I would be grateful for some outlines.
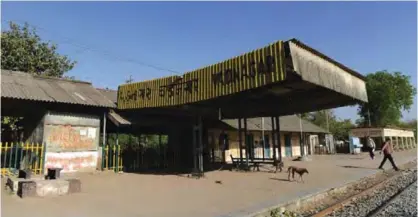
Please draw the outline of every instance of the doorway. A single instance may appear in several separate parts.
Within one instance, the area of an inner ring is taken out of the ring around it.
[[[254,157],[254,136],[252,134],[248,134],[247,136],[247,140],[246,145],[248,145],[247,149],[248,151],[249,159],[253,159]]]
[[[271,158],[270,153],[271,155],[270,150],[270,146],[269,135],[264,135],[264,158]]]
[[[285,156],[288,157],[292,157],[292,149],[291,136],[292,136],[289,132],[287,135],[286,133],[284,137],[285,141]]]

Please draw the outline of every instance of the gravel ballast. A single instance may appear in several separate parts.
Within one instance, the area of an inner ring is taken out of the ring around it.
[[[388,204],[385,208],[375,215],[375,217],[397,217],[401,216],[406,217],[416,217],[417,215],[417,182],[414,182],[413,184],[406,189],[395,199]]]
[[[369,194],[355,199],[355,201],[351,201],[351,203],[347,204],[341,209],[327,216],[352,217],[358,217],[365,216],[382,205],[398,192],[403,190],[414,182],[416,182],[417,176],[417,170],[406,170],[399,176],[386,183],[383,187],[376,189]],[[395,215],[398,216],[404,216],[402,215]],[[416,202],[415,204],[415,210],[416,208]]]
[[[271,209],[267,212],[256,215],[258,217],[266,216],[270,217],[274,216],[297,217],[311,217],[316,215],[321,216],[365,216],[370,215],[372,211],[379,211],[375,208],[378,208],[394,195],[403,190],[412,183],[416,181],[417,167],[417,159],[398,166],[402,170],[397,172],[392,169],[380,172],[350,183],[340,187],[323,192],[313,196],[289,202],[281,206]],[[368,202],[376,204],[373,205],[367,204],[368,197],[375,197]],[[379,194],[379,191],[385,192],[386,195]],[[331,214],[326,214],[332,212],[331,209],[336,210]]]

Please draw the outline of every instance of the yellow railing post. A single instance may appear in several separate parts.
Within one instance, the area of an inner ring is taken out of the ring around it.
[[[113,145],[113,151],[112,156],[113,154],[112,158],[113,164],[112,165],[112,169],[115,170],[116,164],[115,160],[116,160],[115,156],[116,158],[116,151],[115,153],[116,149],[116,147],[117,146]]]
[[[120,149],[120,144],[118,147],[118,171],[123,171],[122,161],[122,157]]]
[[[44,170],[43,166],[44,164],[43,160],[44,162],[44,146],[41,142],[40,150],[41,148],[40,152],[41,150],[40,159],[40,174],[44,175],[42,174]]]
[[[123,157],[119,158],[121,159],[121,167],[122,173],[124,168],[123,163]]]
[[[0,157],[1,157],[3,153],[3,144],[4,143],[0,142]],[[0,175],[2,175],[2,168],[0,168]],[[1,158],[0,158],[0,162],[1,162]]]
[[[35,174],[38,174],[38,171],[40,175],[40,161],[38,159],[39,159],[38,157],[36,161],[35,164]],[[39,143],[36,143],[36,155],[39,156],[38,154],[39,152]]]
[[[25,153],[26,159],[28,157],[28,153],[29,147],[30,147],[28,142],[26,142],[26,148],[25,146],[26,155]],[[27,159],[25,163],[29,162],[28,161]],[[27,164],[26,166],[28,166]],[[30,170],[30,167],[29,168]]]
[[[31,153],[30,160],[33,159],[34,150],[34,146],[35,148],[33,141],[31,144]],[[36,175],[36,165],[35,167],[34,162],[31,162],[31,165],[30,163],[32,171],[34,171]]]
[[[108,148],[109,150],[108,145],[106,145],[105,148],[105,162],[104,169],[106,169],[107,171],[108,167]]]
[[[3,147],[1,148],[5,150],[4,151],[3,158],[4,156],[3,163],[3,168],[1,168],[1,174],[4,175],[5,175],[6,170],[5,165],[6,167],[7,152],[8,142],[6,142],[5,145],[4,149]]]

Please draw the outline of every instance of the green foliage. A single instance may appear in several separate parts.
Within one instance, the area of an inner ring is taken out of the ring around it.
[[[280,212],[279,209],[273,209],[272,211],[271,209],[270,216],[271,217],[279,217],[280,216]]]
[[[19,126],[18,122],[24,119],[21,117],[14,117],[2,116],[1,118],[1,122],[3,126],[2,125],[2,129],[3,131],[6,126],[7,128],[8,126],[9,130],[15,131],[23,128],[20,126]]]
[[[57,46],[48,42],[43,42],[34,29],[29,27],[27,23],[22,27],[12,22],[10,24],[10,30],[1,32],[1,65],[2,69],[17,71],[40,75],[56,77],[63,77],[74,80],[74,77],[63,76],[65,73],[73,68],[76,62],[69,60],[68,57],[57,54]],[[2,125],[2,132],[6,129],[12,131],[16,131],[18,127],[17,124],[21,118],[11,117],[2,117],[1,121]]]
[[[387,71],[379,71],[372,74],[368,74],[366,77],[366,85],[369,103],[359,105],[358,113],[362,119],[357,120],[360,125],[367,125],[368,121],[368,110],[370,113],[370,119],[372,126],[382,127],[390,125],[398,125],[400,120],[402,117],[402,110],[407,110],[408,112],[413,104],[413,98],[416,93],[416,89],[410,82],[410,76],[406,76],[399,72],[390,73]]]
[[[159,146],[159,135],[145,135],[137,136],[129,134],[119,134],[118,142],[121,147],[121,149],[125,149],[127,147],[131,146],[132,148],[147,147],[153,147],[155,148]],[[117,134],[114,133],[106,135],[108,136],[108,145],[112,145],[110,146],[116,145],[116,142]],[[168,143],[168,136],[166,135],[162,135],[161,142],[164,145]]]
[[[333,134],[334,138],[339,139],[347,139],[348,137],[349,130],[354,127],[354,126],[350,119],[346,119],[342,120],[337,118],[333,112],[332,110],[321,110],[323,111],[318,111],[306,114],[305,113],[304,119],[310,121],[314,124],[324,129],[328,129],[329,126],[329,131]],[[328,117],[328,123],[327,120],[327,115]]]
[[[1,65],[2,69],[18,71],[41,75],[56,77],[61,77],[75,66],[76,62],[72,61],[66,56],[61,55],[57,53],[57,45],[42,41],[38,34],[36,32],[34,28],[30,28],[27,23],[22,27],[10,21],[10,30],[1,32]]]
[[[2,116],[1,119],[1,131],[2,135],[1,139],[5,142],[18,141],[19,139],[18,131],[22,130],[23,128],[22,124],[23,118],[21,117],[16,117]]]

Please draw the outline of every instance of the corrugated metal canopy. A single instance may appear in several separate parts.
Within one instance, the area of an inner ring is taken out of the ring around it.
[[[64,79],[46,77],[33,75],[26,73],[1,69],[1,98],[7,98],[25,100],[61,103],[75,104],[101,107],[114,108],[117,106],[112,101],[103,95],[93,87],[91,83]]]
[[[280,131],[287,132],[300,132],[300,126],[299,117],[295,115],[291,115],[289,116],[284,116],[280,117]],[[328,131],[308,121],[302,119],[302,132],[319,133],[328,133]],[[261,118],[248,118],[247,121],[247,129],[254,131],[262,131],[262,122]],[[224,119],[223,122],[236,129],[238,129],[238,119]],[[270,117],[264,117],[264,130],[268,131],[272,131],[272,125]],[[241,126],[243,129],[243,121]]]
[[[201,68],[185,74],[181,77],[177,76],[168,77],[119,86],[118,103],[118,108],[124,110],[135,109],[144,111],[144,109],[194,107],[203,110],[211,115],[216,115],[221,108],[223,117],[230,119],[242,117],[253,117],[284,116],[294,114],[298,114],[367,102],[368,100],[364,76],[295,39],[280,41],[275,46],[270,45],[221,62],[210,66]]]
[[[108,117],[115,125],[119,127],[120,126],[127,126],[131,125],[131,122],[126,119],[117,113],[112,110],[108,113]]]
[[[365,77],[359,73],[328,57],[320,52],[295,39],[293,39],[287,42],[289,46],[294,71],[301,76],[303,80],[307,81],[314,84],[337,92],[353,98],[354,99],[364,102],[368,102],[365,79]]]

